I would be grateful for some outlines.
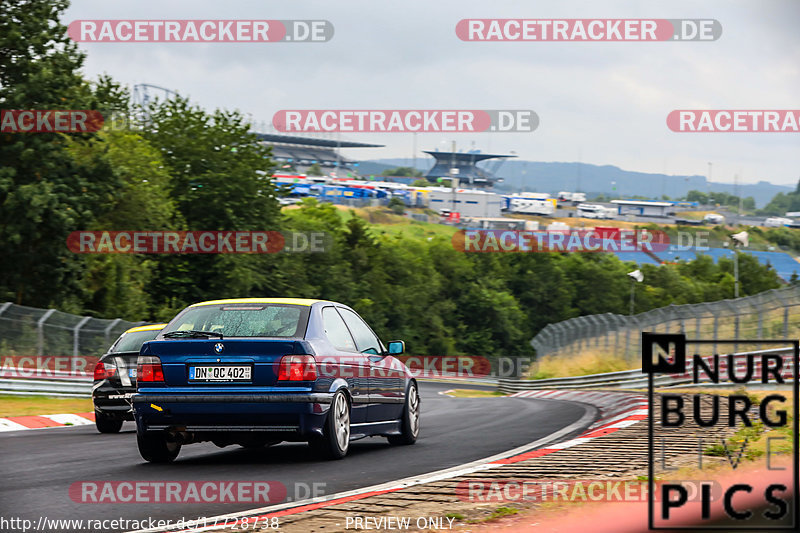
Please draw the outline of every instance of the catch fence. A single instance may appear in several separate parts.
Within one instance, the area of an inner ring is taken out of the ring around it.
[[[672,333],[683,333],[690,339],[739,339],[746,340],[769,339],[800,339],[800,287],[791,286],[784,288],[771,290],[747,297],[694,304],[672,305],[629,316],[608,313],[578,317],[546,326],[530,342],[536,350],[538,358],[546,357],[561,358],[590,353],[598,357],[622,358],[633,367],[641,365],[641,332]],[[738,347],[734,344],[733,351],[738,351]]]

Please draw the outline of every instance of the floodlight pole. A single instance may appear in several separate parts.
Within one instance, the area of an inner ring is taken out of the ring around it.
[[[452,142],[451,169],[450,167],[450,182],[452,190],[452,200],[451,217],[452,213],[456,212],[456,191],[455,176],[454,172],[456,161],[456,142],[454,139]]]
[[[735,280],[734,291],[734,297],[739,299],[739,275],[738,254],[738,250],[734,243],[734,276]]]
[[[635,305],[635,292],[636,280],[632,277],[630,277],[631,281],[630,304],[630,310],[629,315],[633,317]]]

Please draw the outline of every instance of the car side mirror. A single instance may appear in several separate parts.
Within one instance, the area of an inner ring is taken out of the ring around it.
[[[405,352],[405,345],[404,341],[400,340],[390,341],[388,344],[388,350],[389,354],[393,355],[397,355],[401,354]]]

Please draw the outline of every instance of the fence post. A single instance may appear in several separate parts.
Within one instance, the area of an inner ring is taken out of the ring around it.
[[[623,356],[626,361],[629,361],[628,356],[630,341],[630,332],[631,326],[629,323],[627,328],[626,326],[625,341],[625,347]]]
[[[718,353],[718,346],[716,342],[718,338],[718,328],[719,318],[718,313],[715,312],[713,316],[714,316],[713,335],[714,342],[713,347],[713,353],[716,354]]]
[[[44,322],[57,310],[53,309],[48,309],[37,322],[37,355],[42,356],[44,355],[44,336],[43,332]]]
[[[757,335],[758,339],[763,339],[763,312],[760,306],[758,309],[758,316]],[[761,343],[759,343],[756,348],[760,350],[762,347]]]
[[[105,328],[104,332],[104,336],[106,343],[110,342],[110,334],[111,330],[123,319],[117,318],[112,321],[110,325]]]
[[[701,311],[696,315],[695,328],[695,338],[699,340],[701,337]],[[695,353],[701,353],[699,344],[695,344]]]
[[[789,318],[789,307],[787,306],[788,307],[784,307],[784,315],[783,334],[784,338],[788,338],[788,334],[789,326],[788,322]]]
[[[92,317],[86,316],[73,328],[73,357],[77,357],[79,349],[79,336],[80,330]]]

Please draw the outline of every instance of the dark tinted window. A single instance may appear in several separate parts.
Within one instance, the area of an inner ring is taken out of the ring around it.
[[[194,330],[220,333],[226,337],[304,337],[309,307],[305,306],[269,304],[236,304],[232,305],[206,305],[189,308],[176,317],[162,332]]]
[[[346,309],[339,308],[339,310],[355,340],[358,351],[376,354],[382,353],[380,342],[371,330],[359,316],[353,312]]]
[[[325,307],[322,311],[323,325],[327,338],[336,349],[351,352],[357,351],[356,346],[344,322],[334,307]]]
[[[160,330],[147,330],[149,331],[144,331],[125,333],[119,338],[111,348],[109,352],[138,352],[144,342],[152,340],[157,336]]]

